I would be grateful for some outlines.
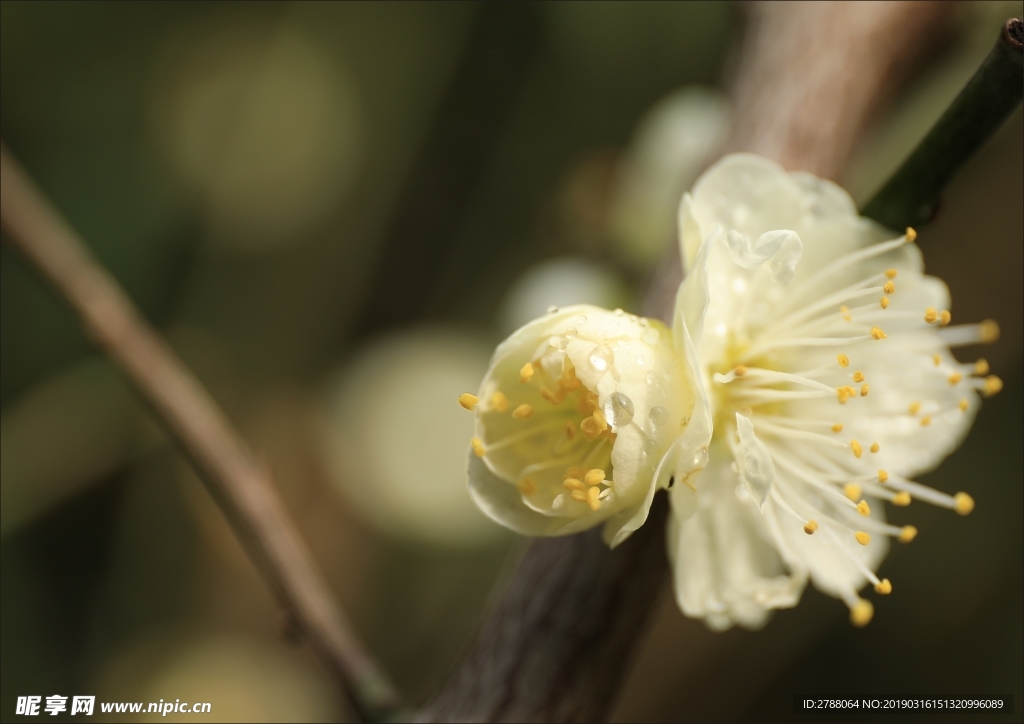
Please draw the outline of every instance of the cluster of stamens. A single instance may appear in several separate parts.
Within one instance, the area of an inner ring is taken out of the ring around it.
[[[613,481],[607,478],[605,469],[585,466],[591,460],[608,458],[610,447],[616,437],[599,405],[598,397],[579,380],[572,362],[565,357],[560,375],[556,378],[549,374],[539,360],[525,363],[519,370],[519,384],[539,386],[539,395],[552,406],[561,426],[562,434],[551,453],[550,460],[532,464],[519,477],[517,487],[524,496],[532,496],[539,490],[538,481],[527,471],[549,468],[568,457],[582,461],[584,466],[571,465],[566,467],[562,477],[562,487],[570,500],[587,505],[591,511],[599,510],[603,502],[613,495]],[[527,421],[540,413],[527,401],[515,405],[503,391],[492,392],[487,405],[481,410],[486,414],[510,414],[513,419]],[[465,393],[458,398],[460,406],[469,411],[476,410],[480,400],[475,394]],[[489,450],[480,438],[474,436],[470,442],[475,455],[484,458]]]
[[[889,269],[794,311],[785,312],[737,355],[738,363],[728,373],[714,375],[715,382],[728,386],[717,396],[726,406],[749,417],[759,438],[776,444],[768,445],[778,473],[770,494],[779,508],[797,520],[807,535],[824,534],[838,542],[843,535],[851,535],[862,547],[869,544],[873,533],[891,536],[908,543],[918,535],[915,526],[892,526],[873,518],[864,494],[901,506],[909,505],[913,497],[966,514],[974,508],[974,500],[964,492],[950,496],[881,469],[872,473],[860,470],[865,453],[877,454],[883,446],[875,440],[866,446],[856,439],[837,439],[845,427],[841,421],[819,419],[825,409],[814,399],[834,396],[840,406],[869,395],[871,388],[864,372],[851,367],[862,343],[881,342],[889,337],[878,324],[883,314],[903,321],[908,313],[888,311],[896,290],[897,269]],[[998,377],[988,376],[988,363],[982,359],[964,366],[935,352],[932,362],[950,386],[969,385],[986,396],[998,392],[1002,385]],[[849,351],[836,354],[834,363],[795,373],[774,369],[779,366],[774,349],[798,347],[824,349],[850,344]],[[904,238],[861,249],[803,283],[797,295],[827,278],[843,262],[856,263],[889,251],[917,237],[910,228]],[[994,322],[943,330],[943,341],[948,345],[994,341],[999,332]],[[906,414],[919,417],[922,427],[971,408],[966,395],[953,408],[945,409],[937,402],[914,402]],[[892,582],[879,578],[853,552],[838,544],[837,548],[856,566],[882,596],[892,592]],[[855,625],[864,625],[871,619],[872,605],[851,590],[844,595]],[[952,318],[948,310],[926,309],[921,319],[928,326],[948,327]],[[865,296],[874,292],[883,294],[877,304],[850,307],[838,302]],[[851,325],[850,335],[830,321],[830,309],[838,309],[841,324]],[[836,387],[827,383],[839,376],[850,380]],[[800,495],[801,486],[809,486],[817,496]],[[840,457],[844,447],[854,460]],[[895,338],[915,331],[894,332]]]

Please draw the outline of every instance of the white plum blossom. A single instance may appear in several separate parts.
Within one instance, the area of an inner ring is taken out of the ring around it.
[[[805,173],[790,173],[763,158],[742,154],[723,158],[702,176],[680,206],[680,244],[688,274],[679,291],[673,330],[678,351],[698,360],[704,396],[713,424],[707,468],[685,479],[678,475],[669,493],[673,511],[668,534],[677,601],[686,615],[703,618],[714,629],[763,626],[772,609],[796,605],[807,582],[848,604],[854,625],[866,625],[873,613],[872,604],[858,593],[868,582],[883,596],[893,585],[875,574],[892,538],[908,543],[917,534],[914,526],[887,524],[884,503],[905,507],[914,499],[969,513],[975,503],[966,493],[944,494],[913,481],[913,477],[934,467],[960,443],[971,425],[982,394],[993,394],[1002,386],[983,360],[963,365],[950,354],[950,346],[993,340],[999,332],[994,322],[950,327],[949,292],[941,280],[926,276],[913,229],[899,236],[857,213],[850,196],[838,186]]]
[[[564,535],[602,524],[605,542],[614,547],[645,522],[655,491],[669,485],[681,450],[686,458],[700,466],[706,462],[706,434],[693,435],[694,391],[700,384],[693,360],[675,351],[671,331],[661,323],[591,306],[579,305],[552,311],[522,327],[498,347],[477,394],[464,393],[458,403],[475,413],[476,427],[469,454],[469,492],[482,512],[510,529],[529,535]]]

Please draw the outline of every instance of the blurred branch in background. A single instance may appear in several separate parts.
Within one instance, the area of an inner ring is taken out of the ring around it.
[[[75,310],[92,338],[121,368],[149,404],[199,472],[251,557],[255,560],[300,633],[341,679],[357,711],[368,718],[394,717],[400,705],[396,691],[354,638],[309,552],[288,516],[266,473],[254,459],[214,401],[154,330],[150,328],[112,277],[92,257],[82,241],[38,191],[4,145],[0,149],[0,217],[8,237]]]
[[[960,167],[997,131],[1019,105],[1024,94],[1024,21],[1014,17],[1006,22],[986,60],[936,124],[895,174],[865,207],[863,214],[895,229],[924,224],[931,220],[937,208],[941,191]]]
[[[594,721],[606,718],[667,574],[663,525],[666,501],[659,495],[647,526],[612,552],[594,532],[532,543],[465,660],[436,698],[419,715],[426,721]],[[917,60],[940,40],[955,8],[945,3],[894,2],[865,5],[856,3],[764,3],[749,6],[751,21],[734,90],[735,118],[729,149],[754,151],[790,167],[833,179],[845,165],[857,138],[879,103],[900,83]],[[665,264],[649,290],[645,314],[665,318],[681,277],[678,262]]]

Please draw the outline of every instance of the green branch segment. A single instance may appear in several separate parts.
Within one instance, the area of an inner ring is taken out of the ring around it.
[[[994,47],[978,70],[906,161],[863,209],[862,214],[894,229],[923,225],[932,219],[943,187],[984,142],[996,132],[1021,102],[1024,91],[1024,65],[1021,58],[1024,45],[1024,22],[1018,17],[1006,22]]]

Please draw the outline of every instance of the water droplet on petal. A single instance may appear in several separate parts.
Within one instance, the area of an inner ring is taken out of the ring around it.
[[[620,392],[614,392],[608,396],[603,405],[603,411],[607,420],[612,426],[617,428],[628,424],[633,420],[634,414],[634,406],[632,400],[627,396]]]
[[[558,307],[554,305],[552,305],[547,308],[547,313],[552,314],[557,313],[558,311]]]
[[[669,417],[667,410],[661,406],[654,406],[649,412],[649,417],[652,423],[656,426],[660,426],[666,423]]]
[[[647,328],[641,336],[643,342],[653,346],[659,341],[660,335],[659,331],[654,328]]]
[[[657,381],[657,376],[654,371],[648,371],[645,376],[645,379],[648,386],[654,386]]]
[[[616,308],[613,313],[617,316],[621,316],[625,313],[624,312],[621,308]]]
[[[614,353],[609,347],[602,345],[598,345],[592,351],[589,357],[589,361],[592,367],[597,371],[602,372],[607,370],[614,363]]]
[[[572,327],[571,327],[566,330],[565,335],[567,338],[571,338],[577,336],[577,332],[576,328]]]
[[[579,315],[575,320],[576,323],[580,325],[586,324],[587,320],[587,319],[586,315]]]
[[[636,358],[636,363],[638,366],[642,366],[645,364],[646,360],[644,356],[641,355]]]
[[[692,470],[702,469],[707,466],[709,459],[709,452],[707,447],[700,447],[694,454],[692,462]]]

